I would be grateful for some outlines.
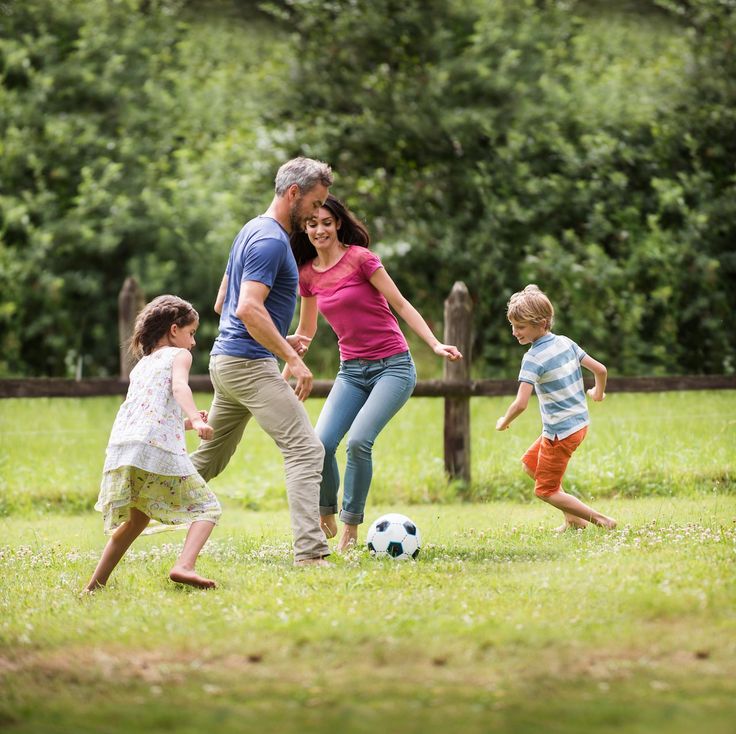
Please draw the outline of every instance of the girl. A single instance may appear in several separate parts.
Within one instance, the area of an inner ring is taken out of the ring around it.
[[[182,553],[169,573],[173,581],[201,588],[214,588],[214,581],[198,575],[194,570],[196,559],[222,513],[219,502],[192,465],[185,446],[184,430],[194,429],[202,439],[212,439],[213,431],[207,423],[207,413],[196,409],[188,380],[199,317],[191,304],[175,296],[163,295],[148,303],[137,317],[131,342],[131,352],[141,358],[131,372],[127,396],[116,417],[109,441],[100,492],[95,508],[103,513],[105,533],[111,536],[85,591],[92,592],[105,585],[111,573],[131,544],[147,527],[151,518],[165,526],[190,525]]]
[[[456,347],[440,343],[418,311],[403,297],[375,254],[368,249],[370,239],[367,229],[338,199],[330,195],[316,216],[308,220],[305,231],[292,233],[291,244],[298,265],[301,300],[300,320],[296,333],[305,349],[316,332],[318,312],[322,313],[337,335],[341,359],[339,371],[316,425],[316,431],[325,448],[325,456],[320,498],[321,527],[328,538],[337,534],[336,518],[339,475],[335,452],[342,439],[349,431],[342,508],[339,516],[345,527],[338,543],[339,552],[356,543],[358,527],[364,518],[364,509],[372,476],[372,447],[378,434],[412,394],[416,381],[416,371],[407,343],[389,306],[393,307],[415,333],[423,339],[437,355],[454,361],[463,358]]]

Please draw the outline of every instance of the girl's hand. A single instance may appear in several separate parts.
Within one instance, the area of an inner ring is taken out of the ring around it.
[[[497,421],[496,424],[496,430],[501,431],[506,430],[510,427],[508,423],[506,423],[505,416],[501,416]]]
[[[463,358],[462,355],[456,347],[452,345],[447,345],[439,343],[434,346],[433,350],[436,355],[447,358],[451,361],[457,361]]]
[[[606,396],[606,392],[598,392],[595,387],[593,387],[589,389],[588,388],[587,393],[594,401],[599,402],[604,400]]]
[[[208,412],[205,410],[198,411],[198,412],[202,420],[206,423],[208,422]],[[184,430],[192,430],[193,428],[192,421],[187,418],[184,422]]]
[[[201,439],[208,440],[212,439],[214,435],[214,431],[212,427],[208,425],[205,421],[200,418],[196,419],[192,422],[192,428],[196,431],[198,435]]]

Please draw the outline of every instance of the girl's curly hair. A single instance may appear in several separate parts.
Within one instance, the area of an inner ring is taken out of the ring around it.
[[[190,303],[176,296],[170,295],[160,295],[147,304],[137,316],[132,337],[130,341],[130,351],[138,358],[150,354],[163,336],[167,334],[173,324],[183,327],[199,320],[199,314]]]

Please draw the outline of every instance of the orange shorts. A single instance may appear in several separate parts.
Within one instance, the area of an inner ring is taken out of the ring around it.
[[[572,455],[585,438],[587,431],[587,425],[578,431],[563,439],[550,440],[543,435],[538,438],[522,457],[522,461],[533,473],[535,480],[535,494],[540,497],[547,497],[561,489],[561,481]]]

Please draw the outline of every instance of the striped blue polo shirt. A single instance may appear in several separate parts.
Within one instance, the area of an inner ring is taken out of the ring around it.
[[[538,397],[543,424],[543,435],[551,440],[555,438],[563,439],[590,424],[580,361],[587,355],[577,344],[565,336],[548,333],[536,340],[524,356],[519,375],[519,381],[533,384]]]

